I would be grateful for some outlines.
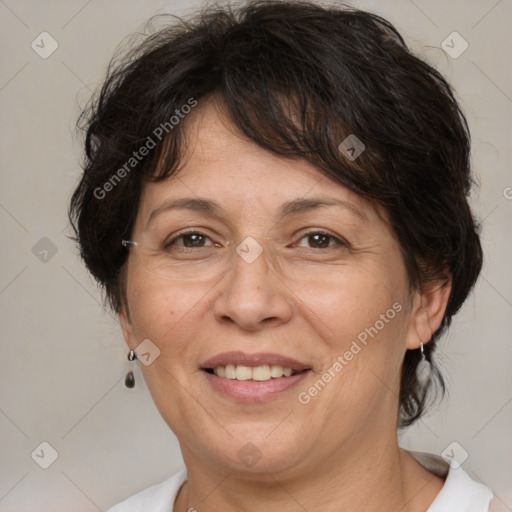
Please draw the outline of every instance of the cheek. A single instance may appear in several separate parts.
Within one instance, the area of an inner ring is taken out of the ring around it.
[[[190,409],[190,394],[187,390],[188,383],[197,370],[196,364],[197,360],[196,352],[201,349],[194,342],[200,338],[199,333],[204,332],[207,309],[211,308],[211,297],[208,292],[214,293],[215,289],[210,286],[161,280],[145,273],[135,271],[130,274],[127,289],[127,297],[130,310],[132,332],[137,344],[148,338],[161,350],[158,357],[150,366],[140,365],[146,383],[155,403],[161,414],[173,431],[179,431],[182,420],[174,412],[180,410],[183,414]],[[189,425],[197,421],[193,414],[186,420]]]
[[[401,362],[404,354],[405,334],[409,319],[406,306],[407,296],[407,282],[402,273],[385,272],[383,268],[348,268],[333,274],[333,278],[328,284],[320,283],[302,288],[299,295],[303,304],[301,314],[307,318],[315,333],[323,342],[319,347],[322,352],[320,359],[322,364],[318,377],[328,383],[318,396],[317,405],[337,403],[336,409],[343,416],[350,410],[354,418],[366,415],[372,405],[382,400],[384,395],[390,395],[389,389],[398,391]]]
[[[178,348],[182,331],[191,328],[192,321],[208,299],[208,291],[212,288],[201,284],[186,282],[179,282],[157,278],[143,271],[134,270],[130,275],[127,288],[127,298],[130,310],[132,328],[135,336],[140,339],[150,338],[163,348],[167,348],[171,340],[174,349]]]
[[[140,365],[148,385],[158,407],[160,403],[175,402],[180,396],[179,392],[167,397],[168,390],[176,386],[184,386],[194,375],[198,371],[197,366],[198,358],[204,351],[204,337],[212,332],[209,328],[214,320],[212,311],[215,298],[218,294],[217,282],[200,283],[187,281],[180,282],[162,279],[149,274],[143,270],[134,269],[129,276],[127,290],[127,299],[130,307],[131,327],[134,346],[146,339],[150,340],[160,349],[160,354],[155,363],[148,366]]]
[[[335,269],[329,282],[316,283],[312,281],[295,292],[299,300],[298,304],[303,304],[302,312],[319,332],[325,333],[325,338],[333,348],[344,348],[347,342],[359,338],[364,341],[365,336],[370,337],[388,332],[397,328],[404,316],[405,284],[402,276],[384,272],[378,268],[347,268]]]

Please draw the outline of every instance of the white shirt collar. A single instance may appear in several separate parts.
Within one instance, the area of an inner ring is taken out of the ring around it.
[[[445,484],[436,498],[429,508],[427,512],[488,512],[489,508],[489,504],[493,497],[493,493],[491,489],[483,484],[475,481],[460,466],[455,469],[442,459],[441,457],[427,453],[408,451],[408,453],[418,461],[424,468],[442,478],[445,479]]]
[[[451,468],[441,457],[425,453],[408,451],[423,467],[445,480],[445,484],[427,512],[488,512],[490,502],[493,497],[493,491],[483,484],[475,481],[460,467],[456,469]],[[172,477],[159,484],[146,489],[108,510],[107,512],[146,512],[150,510],[154,512],[169,512],[172,508],[180,488],[187,480],[187,469],[182,469]]]

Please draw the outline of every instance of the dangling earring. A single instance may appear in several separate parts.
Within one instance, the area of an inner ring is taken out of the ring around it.
[[[126,376],[125,379],[125,386],[129,388],[133,388],[135,386],[135,382],[134,375],[132,371],[129,371]],[[130,350],[127,357],[129,361],[133,361],[137,359],[137,356],[134,350]]]
[[[421,359],[417,366],[416,371],[416,376],[421,385],[425,385],[430,379],[431,375],[431,363],[427,360],[424,352],[423,343],[421,343],[420,349],[421,355]]]

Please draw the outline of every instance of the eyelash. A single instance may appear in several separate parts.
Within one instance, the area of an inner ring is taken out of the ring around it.
[[[343,247],[349,246],[347,242],[332,234],[327,231],[321,230],[312,230],[303,234],[299,240],[300,241],[309,236],[314,235],[321,235],[327,237],[335,242],[333,245],[330,245],[326,248],[309,248],[315,250],[327,250],[335,248],[336,246]]]
[[[326,231],[322,230],[312,230],[303,234],[299,240],[299,242],[305,238],[312,235],[322,235],[328,237],[336,242],[335,244],[326,248],[314,248],[308,247],[309,249],[318,250],[326,250],[334,248],[337,245],[343,247],[348,246],[348,243],[334,235]],[[189,230],[180,233],[164,244],[164,248],[167,249],[174,245],[177,240],[186,236],[195,234],[200,236],[205,237],[211,240],[208,236],[198,231],[194,230]],[[188,249],[195,249],[192,247],[183,247],[181,248]],[[212,246],[216,243],[212,242]],[[204,248],[203,246],[198,248]],[[297,243],[295,241],[294,245]]]

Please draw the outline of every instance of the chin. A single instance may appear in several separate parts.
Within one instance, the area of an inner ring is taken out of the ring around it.
[[[304,457],[302,451],[298,451],[298,447],[303,447],[298,438],[288,436],[286,440],[282,439],[265,439],[269,431],[267,426],[264,436],[234,436],[225,446],[219,445],[220,449],[224,448],[220,453],[217,449],[211,456],[219,463],[224,466],[230,471],[252,474],[273,473],[283,472],[295,467]]]

